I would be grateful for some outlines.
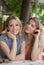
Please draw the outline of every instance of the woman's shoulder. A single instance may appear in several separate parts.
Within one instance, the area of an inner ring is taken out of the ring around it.
[[[6,34],[0,34],[0,38],[6,38],[7,37]]]
[[[7,42],[8,40],[8,36],[5,34],[1,34],[0,37],[0,41],[2,41]]]

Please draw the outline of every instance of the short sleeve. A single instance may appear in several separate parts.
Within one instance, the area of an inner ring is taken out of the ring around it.
[[[6,34],[5,35],[1,35],[0,37],[0,41],[2,41],[6,43],[9,47],[10,49],[12,46],[12,40],[9,38],[8,38]]]
[[[2,41],[6,42],[6,39],[5,35],[0,35],[0,41]]]

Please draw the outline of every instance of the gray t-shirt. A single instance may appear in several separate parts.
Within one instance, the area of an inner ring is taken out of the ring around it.
[[[9,47],[11,50],[12,44],[12,39],[9,38],[6,34],[2,34],[1,36],[0,34],[0,41],[4,41]],[[16,36],[17,44],[17,50],[16,55],[20,54],[20,51],[21,45],[24,40],[23,36],[22,35],[18,35]],[[1,55],[4,59],[6,56],[0,48],[0,57]]]

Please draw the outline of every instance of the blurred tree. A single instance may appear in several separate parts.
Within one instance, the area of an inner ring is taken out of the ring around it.
[[[36,13],[38,17],[42,20],[43,26],[44,24],[44,4],[42,3],[38,3],[37,9],[36,9],[35,5],[35,1],[34,4],[32,1],[32,15]],[[36,12],[37,11],[37,14]]]
[[[31,0],[23,0],[22,5],[21,9],[22,7],[21,12],[20,19],[25,22],[29,19],[29,15],[31,15]]]
[[[17,16],[20,17],[21,6],[22,4],[22,0],[4,0],[8,6],[9,7],[8,11],[12,12],[12,14]]]
[[[4,0],[8,6],[8,8],[9,6],[8,11],[12,12],[12,14],[18,16],[21,20],[25,21],[29,19],[28,18],[32,15],[36,13],[37,10],[37,14],[42,21],[43,25],[44,23],[44,4],[42,3],[38,3],[38,0],[35,0],[35,2],[31,2],[31,0]],[[36,5],[36,6],[35,7],[35,5]]]

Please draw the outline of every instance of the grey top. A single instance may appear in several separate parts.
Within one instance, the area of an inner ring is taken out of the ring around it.
[[[9,47],[11,50],[12,44],[12,39],[9,38],[6,34],[2,34],[1,36],[0,34],[0,41],[4,41]],[[17,50],[16,55],[20,54],[20,51],[21,45],[24,40],[23,36],[19,35],[16,36],[17,44]],[[0,48],[0,56],[2,56],[2,58],[5,58],[6,56],[2,51]]]

